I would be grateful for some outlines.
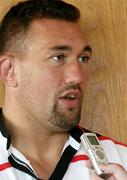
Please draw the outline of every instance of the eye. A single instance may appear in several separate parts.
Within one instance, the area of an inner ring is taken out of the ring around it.
[[[87,55],[83,55],[79,57],[79,61],[83,63],[88,63],[88,62],[90,58],[91,57]]]
[[[59,55],[52,56],[51,59],[57,62],[60,62],[65,60],[65,55],[63,54],[57,54]]]

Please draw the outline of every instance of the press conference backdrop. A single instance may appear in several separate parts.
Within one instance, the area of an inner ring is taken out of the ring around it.
[[[81,23],[83,29],[88,38],[93,50],[93,58],[90,63],[91,77],[85,93],[84,104],[82,113],[81,124],[88,129],[102,134],[113,138],[124,143],[127,143],[127,0],[66,0],[66,2],[72,3],[80,8],[82,16]],[[0,0],[0,18],[2,18],[5,13],[8,9],[19,0]],[[4,88],[2,84],[0,87],[0,105],[2,106],[4,94]]]

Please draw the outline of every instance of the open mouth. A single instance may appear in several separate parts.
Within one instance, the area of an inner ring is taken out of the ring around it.
[[[81,94],[79,90],[70,90],[68,91],[67,91],[60,96],[59,98],[62,102],[64,105],[65,106],[71,108],[73,108],[79,104],[80,100]]]

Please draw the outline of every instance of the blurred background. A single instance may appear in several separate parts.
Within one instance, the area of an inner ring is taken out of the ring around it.
[[[102,134],[110,137],[116,140],[127,144],[127,79],[127,0],[65,0],[66,2],[71,3],[75,5],[80,9],[82,17],[80,22],[83,29],[85,33],[88,38],[93,50],[93,58],[90,64],[91,77],[85,93],[84,103],[83,108],[81,121],[81,125],[88,129]],[[0,0],[0,20],[9,8],[20,0]],[[4,98],[4,86],[0,83],[0,106],[2,106]]]

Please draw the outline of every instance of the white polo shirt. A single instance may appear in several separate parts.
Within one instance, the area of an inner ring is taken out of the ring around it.
[[[92,165],[84,149],[80,143],[80,137],[83,132],[78,126],[70,131],[70,136],[68,140],[65,144],[65,145],[61,154],[61,158],[49,180],[90,180],[91,175],[95,176],[95,173],[92,167]],[[39,179],[35,171],[32,167],[30,163],[23,154],[13,147],[11,143],[11,138],[8,134],[4,126],[2,118],[0,121],[0,180],[32,180]],[[97,135],[104,149],[110,163],[118,163],[124,167],[127,171],[127,146],[123,144],[114,141],[108,138],[98,135]]]

